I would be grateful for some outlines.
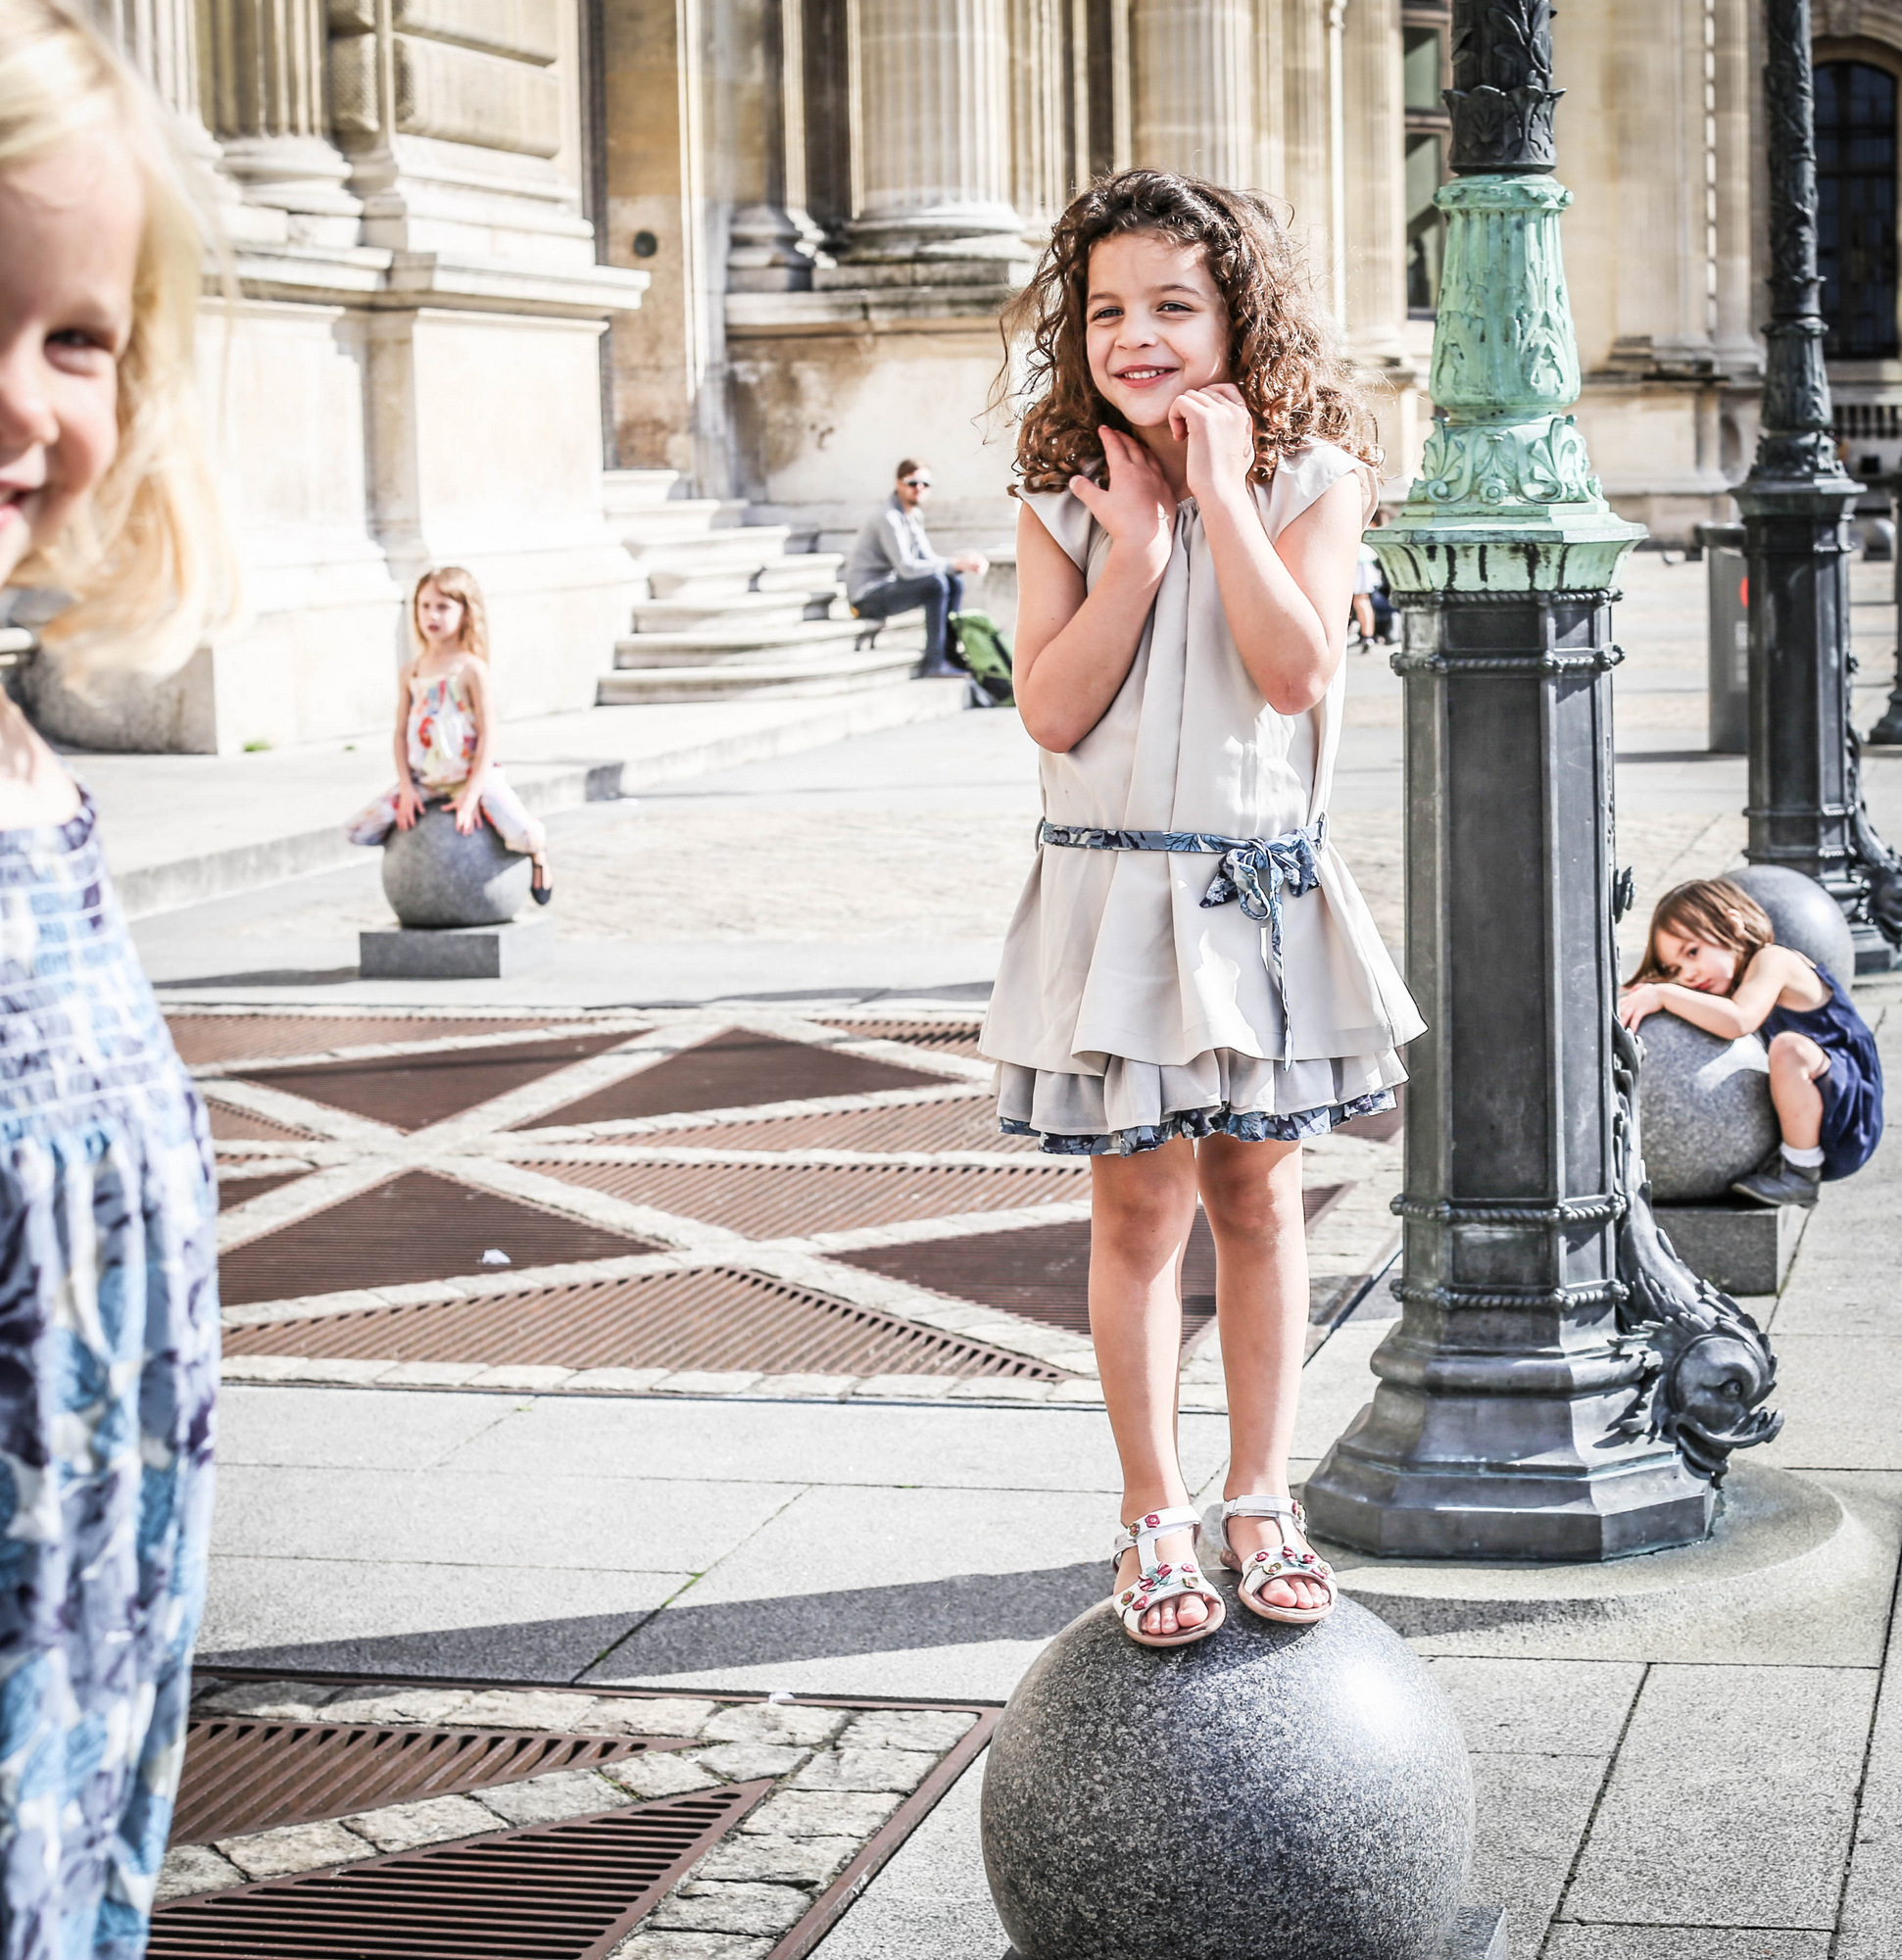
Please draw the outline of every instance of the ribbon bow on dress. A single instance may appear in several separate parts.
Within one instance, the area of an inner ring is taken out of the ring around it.
[[[1325,840],[1325,814],[1310,828],[1296,829],[1272,839],[1241,839],[1205,833],[1116,829],[1053,824],[1046,820],[1040,828],[1041,843],[1070,848],[1219,856],[1217,870],[1199,904],[1205,909],[1237,901],[1246,916],[1264,926],[1264,960],[1274,984],[1283,1018],[1283,1065],[1292,1062],[1292,1029],[1283,971],[1282,913],[1284,895],[1298,898],[1320,886],[1318,852]]]

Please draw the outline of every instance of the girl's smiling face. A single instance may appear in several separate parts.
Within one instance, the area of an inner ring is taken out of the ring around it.
[[[137,168],[122,143],[109,136],[68,143],[46,156],[0,173],[0,582],[9,577],[30,550],[49,547],[111,464],[118,448],[118,365],[131,332],[134,286],[144,220],[144,194]]]
[[[1694,936],[1682,936],[1662,926],[1653,935],[1658,963],[1677,984],[1701,992],[1728,997],[1735,983],[1739,955],[1736,949],[1715,945]]]
[[[1138,429],[1166,425],[1171,404],[1183,393],[1227,379],[1230,325],[1225,301],[1210,274],[1201,246],[1182,246],[1154,233],[1131,232],[1107,238],[1092,249],[1085,308],[1086,345],[1092,377],[1102,398]]]
[[[422,587],[417,596],[415,609],[418,627],[425,641],[432,647],[439,648],[453,644],[461,634],[464,612],[463,603],[432,583]]]

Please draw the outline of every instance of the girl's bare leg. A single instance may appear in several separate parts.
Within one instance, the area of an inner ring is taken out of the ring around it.
[[[1201,1200],[1216,1244],[1218,1324],[1230,1409],[1231,1454],[1224,1494],[1290,1494],[1289,1471],[1308,1316],[1308,1292],[1299,1144],[1245,1143],[1218,1134],[1199,1145],[1196,1164]],[[1244,1559],[1259,1548],[1299,1542],[1299,1534],[1279,1519],[1237,1519],[1227,1526],[1231,1544]],[[1325,1605],[1325,1588],[1304,1579],[1283,1579],[1262,1589],[1263,1603],[1290,1608]]]
[[[1179,1462],[1176,1422],[1181,1335],[1180,1269],[1196,1203],[1196,1166],[1192,1145],[1180,1139],[1135,1156],[1092,1158],[1092,1232],[1089,1294],[1091,1327],[1124,1484],[1122,1521],[1189,1501]],[[1146,1634],[1168,1634],[1200,1626],[1209,1614],[1204,1602],[1185,1596],[1152,1609],[1140,1623]],[[1176,1562],[1192,1553],[1192,1535],[1186,1531],[1157,1541],[1162,1559]],[[1133,1550],[1119,1564],[1117,1587],[1132,1584],[1140,1570]]]
[[[1771,1089],[1783,1142],[1798,1150],[1816,1149],[1820,1141],[1824,1102],[1817,1080],[1830,1066],[1826,1052],[1809,1037],[1786,1030],[1773,1037],[1769,1051]]]

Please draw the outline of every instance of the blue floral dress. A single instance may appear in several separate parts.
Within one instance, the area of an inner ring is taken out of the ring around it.
[[[90,802],[66,825],[0,831],[0,1960],[135,1960],[142,1953],[182,1759],[191,1653],[204,1597],[219,1337],[213,1163],[205,1119],[135,958],[104,866]]]

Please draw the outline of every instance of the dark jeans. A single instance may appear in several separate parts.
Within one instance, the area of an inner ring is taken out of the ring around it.
[[[950,669],[948,616],[962,610],[962,583],[959,573],[947,568],[910,577],[901,577],[877,587],[852,603],[859,617],[882,620],[921,605],[926,611],[926,646],[925,662],[927,669]]]

